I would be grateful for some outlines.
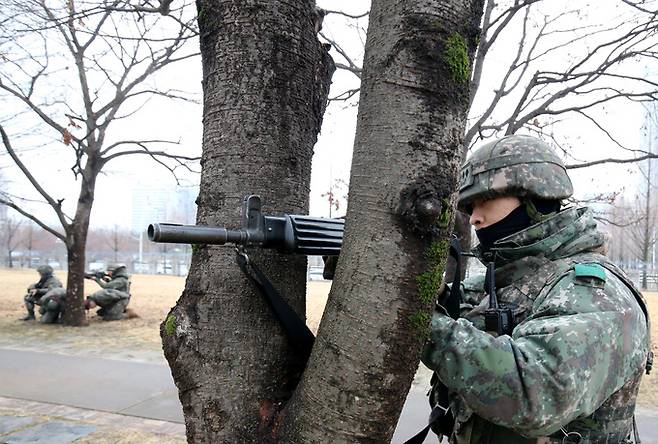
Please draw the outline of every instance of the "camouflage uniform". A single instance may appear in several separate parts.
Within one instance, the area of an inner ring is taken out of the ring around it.
[[[456,321],[437,310],[432,319],[430,339],[423,352],[423,361],[451,391],[450,407],[455,417],[455,426],[450,443],[527,443],[550,442],[613,443],[627,442],[633,428],[633,416],[638,388],[649,354],[648,314],[640,293],[620,270],[601,255],[605,239],[597,229],[590,210],[569,208],[542,220],[524,230],[497,241],[489,252],[475,250],[482,260],[495,263],[497,296],[501,306],[513,309],[514,325],[511,335],[498,336],[484,331],[484,311],[489,305],[489,297],[484,294],[484,277],[471,280],[462,286],[464,316]],[[523,195],[523,189],[510,193],[504,182],[532,180],[534,172],[521,164],[522,173],[496,170],[500,151],[493,153],[489,145],[483,159],[492,167],[488,178],[469,178],[470,171],[463,173],[459,207],[466,208],[480,196],[467,187],[483,183],[483,188],[502,190],[485,197],[492,198],[501,195]],[[518,153],[513,145],[502,149],[508,160]],[[530,138],[515,136],[525,146]]]
[[[120,266],[112,270],[110,280],[106,281],[98,278],[93,278],[103,289],[94,293],[86,298],[101,307],[96,313],[105,320],[118,320],[123,319],[125,310],[130,300],[129,285],[130,287],[129,276],[125,266]]]
[[[41,298],[52,289],[57,288],[61,288],[62,284],[58,278],[54,276],[52,267],[48,265],[42,265],[37,268],[37,271],[40,275],[40,279],[37,283],[29,285],[27,293],[24,298],[24,303],[28,314],[22,320],[30,320],[35,319],[34,308],[35,305],[41,305]]]
[[[64,308],[66,296],[66,288],[55,288],[45,294],[41,301],[40,307],[39,311],[41,315],[40,319],[40,323],[48,324],[57,323]]]

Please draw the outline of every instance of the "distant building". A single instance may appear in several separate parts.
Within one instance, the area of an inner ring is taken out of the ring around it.
[[[146,229],[149,224],[156,222],[173,222],[187,224],[193,224],[196,219],[196,207],[195,200],[198,193],[198,187],[182,187],[177,186],[168,188],[142,187],[133,191],[132,204],[132,216],[131,227],[132,231],[137,233],[142,232]]]

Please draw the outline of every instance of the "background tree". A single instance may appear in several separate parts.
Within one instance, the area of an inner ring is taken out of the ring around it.
[[[658,3],[654,1],[611,1],[579,3],[541,0],[486,0],[481,35],[470,79],[470,103],[469,120],[465,134],[465,148],[471,148],[489,138],[522,132],[534,134],[552,141],[567,158],[570,170],[608,163],[630,163],[657,157],[655,153],[624,141],[620,134],[625,128],[618,126],[618,119],[608,118],[607,111],[625,103],[650,102],[658,99],[658,83],[650,77],[640,73],[638,67],[656,65],[656,26],[658,22]],[[332,100],[352,101],[358,97],[361,69],[358,53],[348,39],[355,41],[354,36],[338,38],[328,29],[321,34],[337,51],[337,67],[353,76],[353,85],[332,94]],[[615,150],[615,156],[596,158],[597,150],[582,161],[574,145],[589,145],[589,141],[571,131],[577,126],[580,134],[598,133],[607,139],[607,146]],[[459,216],[456,225],[456,231],[464,249],[471,245],[471,231],[466,217]],[[351,22],[356,34],[361,38],[366,32],[360,24],[366,14],[349,16],[338,11],[328,11]],[[606,16],[600,11],[610,11]]]
[[[114,263],[119,263],[119,254],[124,248],[129,238],[128,233],[121,230],[119,226],[115,224],[111,229],[104,230],[104,234],[105,242],[110,248],[112,252],[112,259]]]
[[[414,373],[440,279],[452,217],[453,198],[468,102],[468,72],[478,34],[482,4],[478,1],[384,1],[374,1],[364,77],[364,92],[359,118],[344,246],[329,302],[312,355],[299,385],[305,362],[294,354],[263,300],[247,285],[230,250],[205,246],[196,247],[184,293],[161,327],[166,356],[179,389],[189,442],[325,442],[329,439],[344,442],[384,442],[390,440]],[[198,1],[204,80],[204,146],[197,223],[239,226],[241,196],[248,192],[262,194],[268,213],[306,211],[312,147],[318,133],[333,65],[315,35],[318,25],[312,2],[244,1]],[[304,316],[305,258],[255,251],[249,253],[251,260],[262,267],[295,310]]]
[[[195,32],[193,18],[186,17],[184,3],[177,9],[171,8],[171,1],[160,1],[158,8],[126,0],[69,1],[53,4],[38,0],[21,1],[1,0],[0,5],[2,28],[0,32],[0,93],[5,104],[11,104],[11,115],[0,119],[0,132],[6,152],[42,201],[50,207],[61,227],[55,228],[18,197],[0,196],[0,202],[13,208],[65,243],[68,256],[67,305],[63,320],[68,325],[85,325],[86,319],[82,303],[86,240],[98,176],[110,161],[132,155],[147,155],[172,171],[195,157],[174,155],[162,148],[172,141],[123,134],[117,122],[132,117],[150,97],[185,98],[181,92],[159,89],[147,81],[157,72],[171,64],[194,57],[195,53],[185,43]],[[64,201],[47,190],[44,179],[22,160],[21,150],[30,145],[54,156],[71,158],[71,174],[81,189],[72,215],[66,214]],[[51,146],[57,138],[61,141],[58,147]],[[36,132],[38,137],[26,135]]]
[[[21,222],[10,217],[6,217],[0,220],[0,224],[4,249],[6,253],[6,263],[9,268],[13,268],[13,253],[19,245],[20,241],[19,232],[21,226]]]

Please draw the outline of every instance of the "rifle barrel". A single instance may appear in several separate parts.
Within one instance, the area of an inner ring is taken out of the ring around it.
[[[212,227],[192,225],[187,225],[164,223],[155,223],[149,225],[147,232],[148,237],[151,241],[169,243],[200,244],[210,244],[223,245],[227,243],[244,244],[248,241],[249,237],[245,230],[230,230],[220,227]]]

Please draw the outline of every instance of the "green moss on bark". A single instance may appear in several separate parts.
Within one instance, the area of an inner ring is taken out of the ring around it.
[[[437,220],[437,225],[440,229],[444,230],[448,228],[451,220],[452,213],[452,209],[451,200],[448,198],[442,198],[441,201],[442,210]]]
[[[416,277],[418,289],[418,296],[423,305],[429,305],[434,301],[443,278],[444,267],[449,245],[446,240],[442,240],[433,243],[428,249],[425,254],[428,265],[428,270]]]
[[[176,320],[175,315],[170,313],[167,317],[165,321],[164,329],[166,334],[171,336],[174,332],[176,327]]]
[[[470,70],[471,70],[467,43],[464,37],[457,33],[453,33],[445,42],[445,48],[443,56],[444,61],[452,73],[452,77],[455,82],[464,84],[468,83],[470,76]]]
[[[425,338],[429,337],[430,330],[429,325],[430,321],[430,317],[428,313],[424,312],[416,312],[409,317],[409,321],[412,327],[417,330],[420,335]]]

